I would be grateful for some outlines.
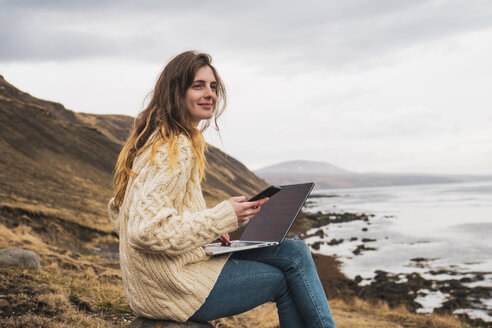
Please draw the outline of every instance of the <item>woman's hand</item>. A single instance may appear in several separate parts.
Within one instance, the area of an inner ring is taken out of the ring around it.
[[[226,233],[226,234],[221,235],[218,239],[222,244],[223,245],[231,245],[230,238],[229,234]]]
[[[236,215],[238,219],[238,226],[240,227],[244,225],[260,211],[262,205],[267,202],[270,198],[264,198],[256,201],[250,202],[246,202],[246,197],[242,196],[233,197],[228,200],[233,207]]]

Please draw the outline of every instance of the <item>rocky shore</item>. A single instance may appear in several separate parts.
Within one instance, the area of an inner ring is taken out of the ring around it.
[[[426,313],[453,314],[474,327],[491,327],[492,323],[484,320],[477,313],[492,317],[492,311],[488,310],[483,301],[492,299],[492,288],[480,283],[485,280],[485,276],[491,273],[477,272],[463,272],[451,267],[447,269],[433,270],[430,264],[437,259],[421,258],[413,258],[411,266],[417,269],[428,269],[425,275],[421,274],[422,270],[415,272],[396,273],[379,270],[375,271],[373,279],[365,278],[358,275],[353,279],[349,279],[341,273],[333,274],[334,270],[322,262],[328,262],[332,265],[339,265],[341,261],[329,256],[325,256],[315,252],[323,245],[333,246],[348,242],[360,242],[352,252],[354,256],[363,256],[365,252],[378,250],[371,245],[377,240],[358,235],[345,240],[341,238],[329,237],[321,227],[332,224],[342,224],[355,221],[362,221],[366,228],[362,228],[362,232],[370,226],[373,215],[350,213],[318,213],[306,214],[298,219],[293,227],[291,234],[297,234],[301,238],[306,240],[315,253],[313,256],[317,264],[321,279],[325,281],[325,291],[330,298],[347,298],[355,296],[368,301],[386,301],[391,308],[403,305],[412,313]]]

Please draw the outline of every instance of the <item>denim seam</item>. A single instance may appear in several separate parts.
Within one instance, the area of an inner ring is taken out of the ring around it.
[[[270,276],[272,274],[270,273],[262,273],[264,274],[255,275],[255,279],[260,279],[264,277]],[[221,283],[228,283],[236,281],[238,279],[229,279],[227,280],[221,279]]]
[[[315,307],[318,318],[321,324],[321,326],[324,326],[323,321],[321,317],[321,315],[319,311],[319,307],[317,303],[315,298],[313,298],[313,295],[312,288],[309,283],[308,284],[305,278],[304,271],[302,270],[302,266],[301,266],[296,262],[294,260],[295,265],[297,266],[299,271],[301,272],[301,276],[304,283],[308,291],[308,293]]]

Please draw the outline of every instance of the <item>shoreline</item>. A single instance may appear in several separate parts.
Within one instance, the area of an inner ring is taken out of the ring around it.
[[[318,272],[328,298],[337,298],[346,299],[352,297],[357,297],[370,302],[385,301],[392,308],[403,305],[412,313],[423,314],[429,314],[433,313],[453,315],[466,323],[479,327],[489,327],[492,322],[492,312],[481,301],[486,300],[490,301],[492,294],[492,286],[482,286],[476,284],[485,281],[484,276],[492,272],[461,272],[451,267],[434,271],[429,264],[436,259],[417,257],[412,259],[415,269],[430,268],[429,274],[424,275],[418,272],[389,272],[382,269],[374,271],[374,277],[370,279],[365,279],[358,275],[351,279],[344,274],[341,268],[344,262],[337,255],[325,255],[319,252],[321,246],[326,245],[331,246],[338,245],[350,240],[328,238],[321,227],[333,224],[344,224],[349,222],[360,221],[369,226],[374,215],[361,213],[303,213],[296,221],[291,230],[290,235],[297,235],[308,243],[312,250],[313,258],[318,268]],[[359,235],[351,237],[350,241],[356,241],[360,244],[351,252],[356,256],[363,256],[366,251],[378,250],[370,246],[376,239],[364,238]]]

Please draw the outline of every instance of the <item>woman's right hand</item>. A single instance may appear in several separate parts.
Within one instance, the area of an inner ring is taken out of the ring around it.
[[[233,207],[236,215],[238,219],[238,226],[240,227],[244,225],[260,211],[262,205],[267,202],[270,198],[264,198],[256,201],[250,202],[246,202],[246,196],[239,196],[237,197],[233,197],[228,200]]]

